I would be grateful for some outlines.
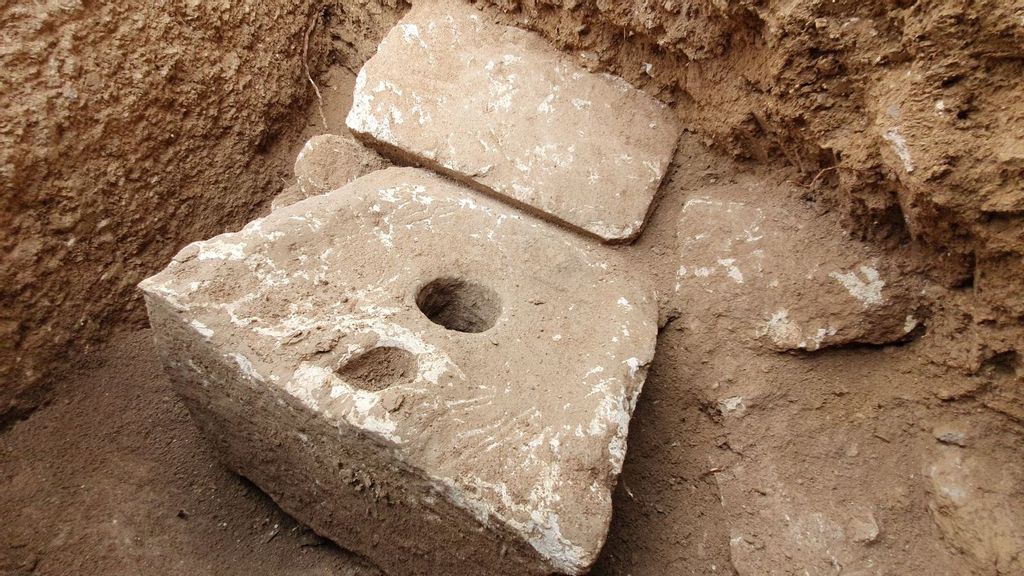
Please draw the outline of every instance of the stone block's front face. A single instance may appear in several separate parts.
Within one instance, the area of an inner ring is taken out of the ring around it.
[[[349,128],[390,154],[410,158],[518,202],[608,241],[630,240],[640,232],[652,200],[674,152],[679,133],[670,110],[620,78],[586,71],[532,33],[488,22],[487,17],[462,1],[418,2],[385,39],[357,76],[353,106],[347,118]]]
[[[797,200],[764,200],[759,190],[730,185],[715,188],[715,196],[695,196],[688,199],[680,212],[678,228],[679,258],[676,291],[688,299],[683,302],[688,309],[700,309],[705,317],[726,319],[735,327],[757,336],[765,345],[778,350],[813,350],[852,343],[884,344],[905,338],[919,325],[915,313],[918,291],[915,281],[897,273],[895,263],[869,245],[849,238],[836,223],[832,237],[824,232],[828,225],[807,205]],[[817,218],[817,226],[806,225]]]
[[[654,350],[657,312],[653,292],[626,274],[613,253],[421,170],[395,168],[367,175],[339,190],[284,207],[236,232],[186,246],[167,269],[142,283],[150,315],[168,371],[196,420],[229,464],[267,491],[287,510],[342,545],[367,556],[392,573],[505,574],[581,573],[593,562],[604,540],[611,512],[610,494],[622,465],[630,416]]]

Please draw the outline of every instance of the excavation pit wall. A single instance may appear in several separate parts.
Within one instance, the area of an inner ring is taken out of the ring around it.
[[[374,50],[380,37],[406,8],[393,2],[331,3],[289,0],[270,4],[250,0],[221,5],[201,2],[85,5],[76,2],[47,5],[9,4],[0,9],[5,47],[0,62],[5,72],[0,84],[0,218],[0,301],[0,421],[8,423],[48,398],[50,386],[75,357],[103,340],[114,326],[127,322],[142,326],[144,314],[136,283],[163,266],[186,243],[237,227],[254,218],[289,177],[295,156],[308,134],[301,134],[308,104],[316,98],[308,76],[318,77],[331,62],[357,68]]]

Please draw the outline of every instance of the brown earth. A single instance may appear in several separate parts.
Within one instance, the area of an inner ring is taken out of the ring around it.
[[[705,2],[561,5],[508,1],[502,18],[535,29],[592,66],[607,67],[674,105],[688,131],[647,230],[635,245],[621,248],[643,273],[656,273],[670,317],[636,413],[609,541],[595,574],[839,573],[1022,574],[1022,340],[1024,113],[1024,6],[1019,2]],[[298,0],[266,8],[262,3],[111,6],[0,4],[3,33],[0,126],[2,259],[0,263],[0,412],[8,416],[0,469],[0,571],[16,574],[223,573],[276,574],[374,573],[287,520],[265,497],[218,465],[193,431],[155,364],[134,284],[163,265],[183,243],[241,226],[282,189],[301,141],[325,130],[303,67],[303,40],[313,21],[307,60],[325,98],[352,78],[345,71],[319,76],[331,61],[355,70],[403,9],[374,2],[339,3],[323,9]],[[774,204],[805,202],[823,219],[811,223],[822,236],[843,234],[838,222],[873,249],[898,257],[901,272],[925,283],[920,303],[928,319],[912,341],[898,346],[855,346],[794,355],[769,351],[730,317],[700,312],[715,296],[685,289],[677,291],[677,223],[686,198],[708,195]],[[327,107],[326,132],[339,130],[343,114]],[[49,397],[54,402],[19,423],[10,420]]]

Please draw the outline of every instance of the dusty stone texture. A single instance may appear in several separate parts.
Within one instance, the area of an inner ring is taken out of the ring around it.
[[[270,209],[275,210],[311,196],[319,195],[338,188],[367,173],[387,167],[389,163],[379,155],[359,142],[349,134],[321,134],[309,139],[297,155],[293,170],[297,181],[284,190],[273,199]]]
[[[344,546],[365,555],[391,573],[527,574],[582,573],[597,558],[611,517],[611,491],[623,464],[629,420],[654,351],[657,317],[656,297],[641,278],[623,273],[624,263],[609,251],[422,170],[393,168],[368,174],[337,191],[282,208],[240,230],[185,247],[166,270],[143,282],[151,319],[167,369],[195,419],[233,467],[268,492],[282,507]]]
[[[928,509],[945,539],[968,558],[977,570],[1002,575],[1024,573],[1024,526],[1020,523],[1024,515],[1023,480],[1020,468],[1009,466],[986,453],[966,450],[960,447],[942,446],[933,452],[923,471],[928,498]]]
[[[80,2],[0,4],[3,39],[0,57],[0,203],[0,418],[24,413],[46,397],[46,385],[71,358],[108,334],[112,323],[143,320],[141,301],[134,288],[138,281],[161,267],[184,243],[248,221],[279,188],[294,157],[293,130],[284,127],[313,95],[303,64],[305,36],[311,30],[305,57],[314,76],[326,66],[328,54],[343,50],[357,67],[399,16],[404,5],[393,2],[350,2],[325,7],[305,0],[277,2],[84,4]]]
[[[484,0],[504,12],[502,21],[535,30],[588,66],[616,73],[674,107],[682,124],[719,149],[741,158],[796,167],[810,193],[845,213],[846,227],[858,236],[893,245],[912,239],[918,241],[925,272],[963,296],[943,299],[950,304],[936,310],[954,325],[941,335],[947,348],[965,348],[938,359],[950,365],[976,372],[994,358],[1019,365],[1024,355],[1024,297],[1018,287],[1024,272],[1024,178],[1020,141],[1024,141],[1024,25],[1022,0],[891,2],[775,2],[696,0],[587,3],[574,0]]]
[[[702,194],[687,199],[681,209],[678,225],[679,260],[675,291],[684,295],[683,307],[698,305],[728,319],[731,329],[741,325],[765,345],[780,350],[813,350],[853,343],[881,344],[906,339],[921,325],[918,300],[919,285],[891,260],[898,257],[848,237],[834,218],[815,212],[812,206],[799,200],[777,197],[770,203],[760,201],[760,191],[735,185],[704,188]]]
[[[639,234],[680,135],[671,110],[614,75],[589,73],[535,35],[522,30],[493,24],[487,15],[458,0],[420,1],[385,38],[374,56],[360,69],[347,126],[391,155],[418,161],[609,241],[629,241]]]

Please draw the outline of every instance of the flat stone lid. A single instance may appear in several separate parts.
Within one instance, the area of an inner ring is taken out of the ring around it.
[[[657,311],[654,293],[645,281],[627,275],[616,253],[420,169],[392,168],[366,175],[336,191],[284,207],[240,230],[186,246],[166,269],[141,284],[148,295],[174,305],[199,334],[256,385],[277,389],[339,426],[363,430],[397,458],[435,480],[442,494],[487,522],[500,522],[525,538],[558,569],[574,574],[594,561],[604,541],[611,512],[611,494],[625,454],[628,423],[655,348]]]
[[[410,159],[510,199],[608,241],[628,241],[640,233],[650,205],[671,160],[680,133],[671,110],[618,77],[586,71],[534,33],[496,24],[464,1],[437,0],[419,2],[383,40],[376,53],[359,72],[347,124],[354,133],[382,147],[384,154]]]

